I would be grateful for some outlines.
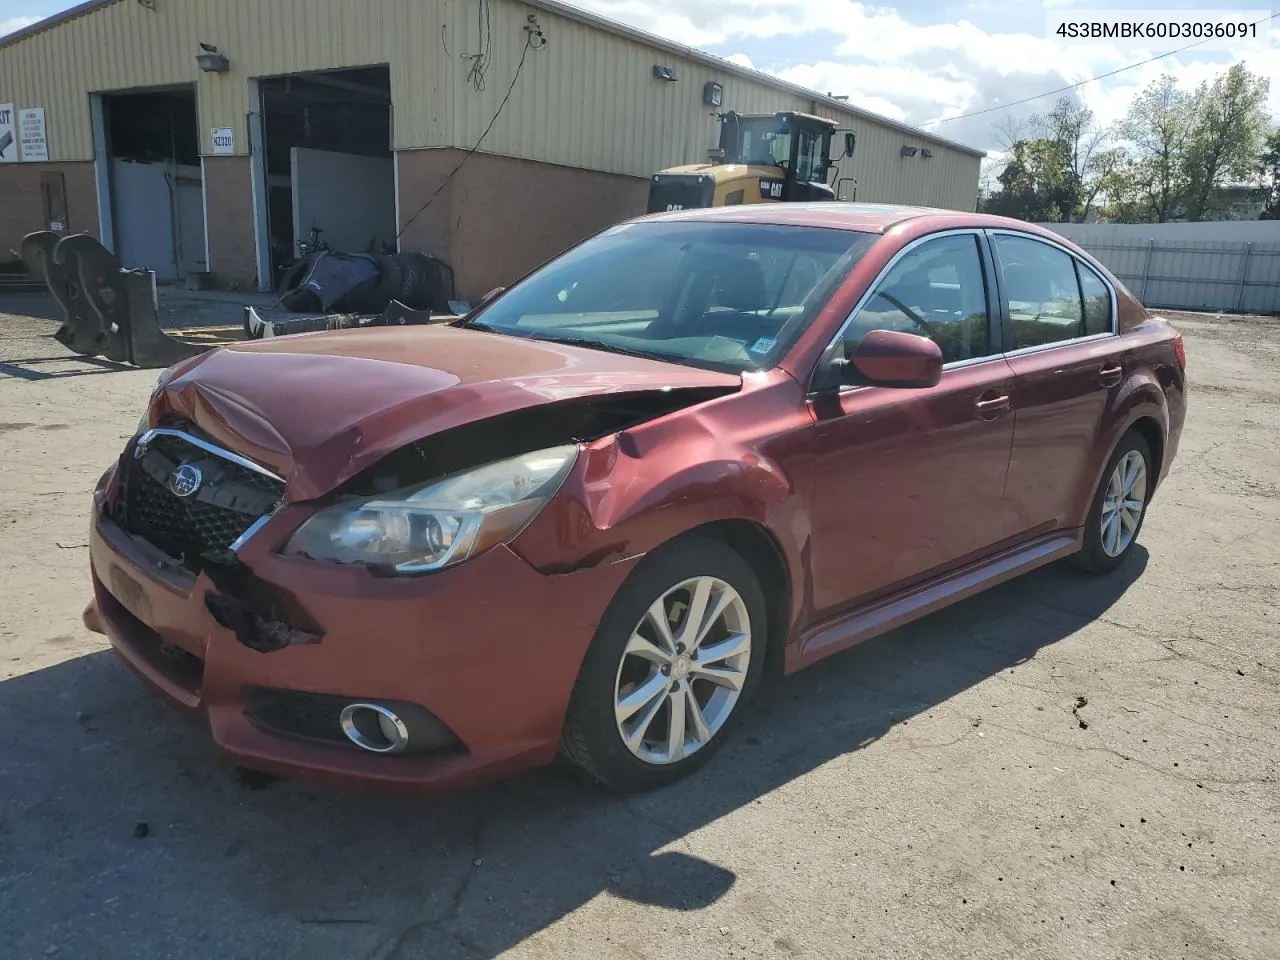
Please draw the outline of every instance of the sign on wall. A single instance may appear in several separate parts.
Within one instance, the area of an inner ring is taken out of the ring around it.
[[[43,107],[34,107],[20,110],[18,116],[18,125],[21,144],[21,157],[24,162],[45,161],[49,159],[45,111]]]
[[[213,155],[234,155],[234,132],[232,127],[218,127],[211,130],[212,150]]]
[[[13,103],[0,104],[0,163],[14,162],[18,160],[19,148],[15,126],[15,113]]]

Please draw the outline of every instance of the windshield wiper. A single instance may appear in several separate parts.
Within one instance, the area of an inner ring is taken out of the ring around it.
[[[642,358],[671,362],[680,362],[679,358],[643,351],[589,338],[576,336],[538,335],[530,335],[529,339],[566,345],[575,346]]]

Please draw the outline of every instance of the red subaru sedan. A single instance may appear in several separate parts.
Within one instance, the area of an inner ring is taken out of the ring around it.
[[[746,711],[766,670],[791,671],[1044,564],[1068,557],[1090,572],[1110,572],[1132,551],[1150,501],[1175,455],[1186,409],[1182,338],[1144,307],[1094,258],[1056,235],[1015,220],[928,209],[858,204],[793,204],[700,210],[642,218],[604,230],[451,324],[303,334],[229,346],[180,363],[162,374],[137,433],[95,490],[91,542],[93,599],[85,617],[153,687],[205,720],[215,742],[238,766],[434,789],[492,778],[561,758],[612,790],[633,791],[672,782],[708,761]]]

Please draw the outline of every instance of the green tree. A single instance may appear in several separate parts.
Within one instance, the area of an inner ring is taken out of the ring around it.
[[[1109,149],[1097,151],[1090,156],[1087,164],[1081,214],[1082,219],[1086,216],[1100,195],[1106,195],[1108,183],[1115,182],[1119,187],[1120,183],[1117,174],[1127,161],[1127,151],[1122,147],[1114,147]]]
[[[1035,222],[1059,222],[1065,210],[1070,210],[1072,193],[1067,172],[1068,152],[1064,144],[1045,138],[1018,141],[1013,144],[1012,155],[998,178],[1001,188],[986,199],[983,211]]]
[[[1115,163],[1099,178],[1099,188],[1106,201],[1102,211],[1109,221],[1131,223],[1150,222],[1152,218],[1150,199],[1147,191],[1149,186],[1144,162],[1127,157],[1121,150],[1121,155],[1115,159]]]
[[[1088,211],[1087,197],[1091,202],[1097,191],[1093,187],[1093,158],[1105,139],[1105,132],[1096,122],[1094,113],[1086,106],[1063,96],[1046,116],[1033,118],[1032,124],[1041,137],[1061,145],[1064,166],[1061,220],[1065,222],[1084,218]]]
[[[1267,138],[1265,147],[1262,153],[1259,165],[1263,185],[1267,192],[1267,204],[1259,219],[1280,220],[1280,126],[1271,131]]]
[[[1241,181],[1252,178],[1266,135],[1268,119],[1265,107],[1270,81],[1247,71],[1242,64],[1236,64],[1209,83],[1202,84],[1193,98],[1193,113],[1185,141],[1184,171],[1187,184],[1185,214],[1190,220],[1201,220],[1211,212],[1215,195],[1227,180]]]
[[[1150,219],[1166,223],[1178,210],[1188,191],[1187,168],[1185,153],[1196,113],[1194,97],[1179,89],[1172,75],[1165,74],[1135,97],[1126,115],[1117,126],[1117,133],[1134,146],[1142,170],[1130,170],[1149,178],[1146,190],[1150,205]]]

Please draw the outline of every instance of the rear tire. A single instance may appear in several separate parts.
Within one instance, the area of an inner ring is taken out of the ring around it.
[[[694,536],[666,547],[648,556],[621,587],[603,617],[584,661],[572,694],[560,745],[560,756],[588,778],[616,793],[633,793],[656,788],[683,778],[709,761],[745,713],[761,677],[768,639],[766,602],[754,570],[738,553],[719,541]],[[655,617],[658,610],[668,619],[665,632]],[[689,615],[704,604],[702,616]]]
[[[1133,550],[1144,520],[1154,478],[1151,452],[1146,440],[1137,431],[1130,431],[1120,440],[1108,461],[1093,499],[1085,527],[1082,550],[1072,559],[1075,567],[1088,573],[1101,574],[1110,572],[1120,566]]]

